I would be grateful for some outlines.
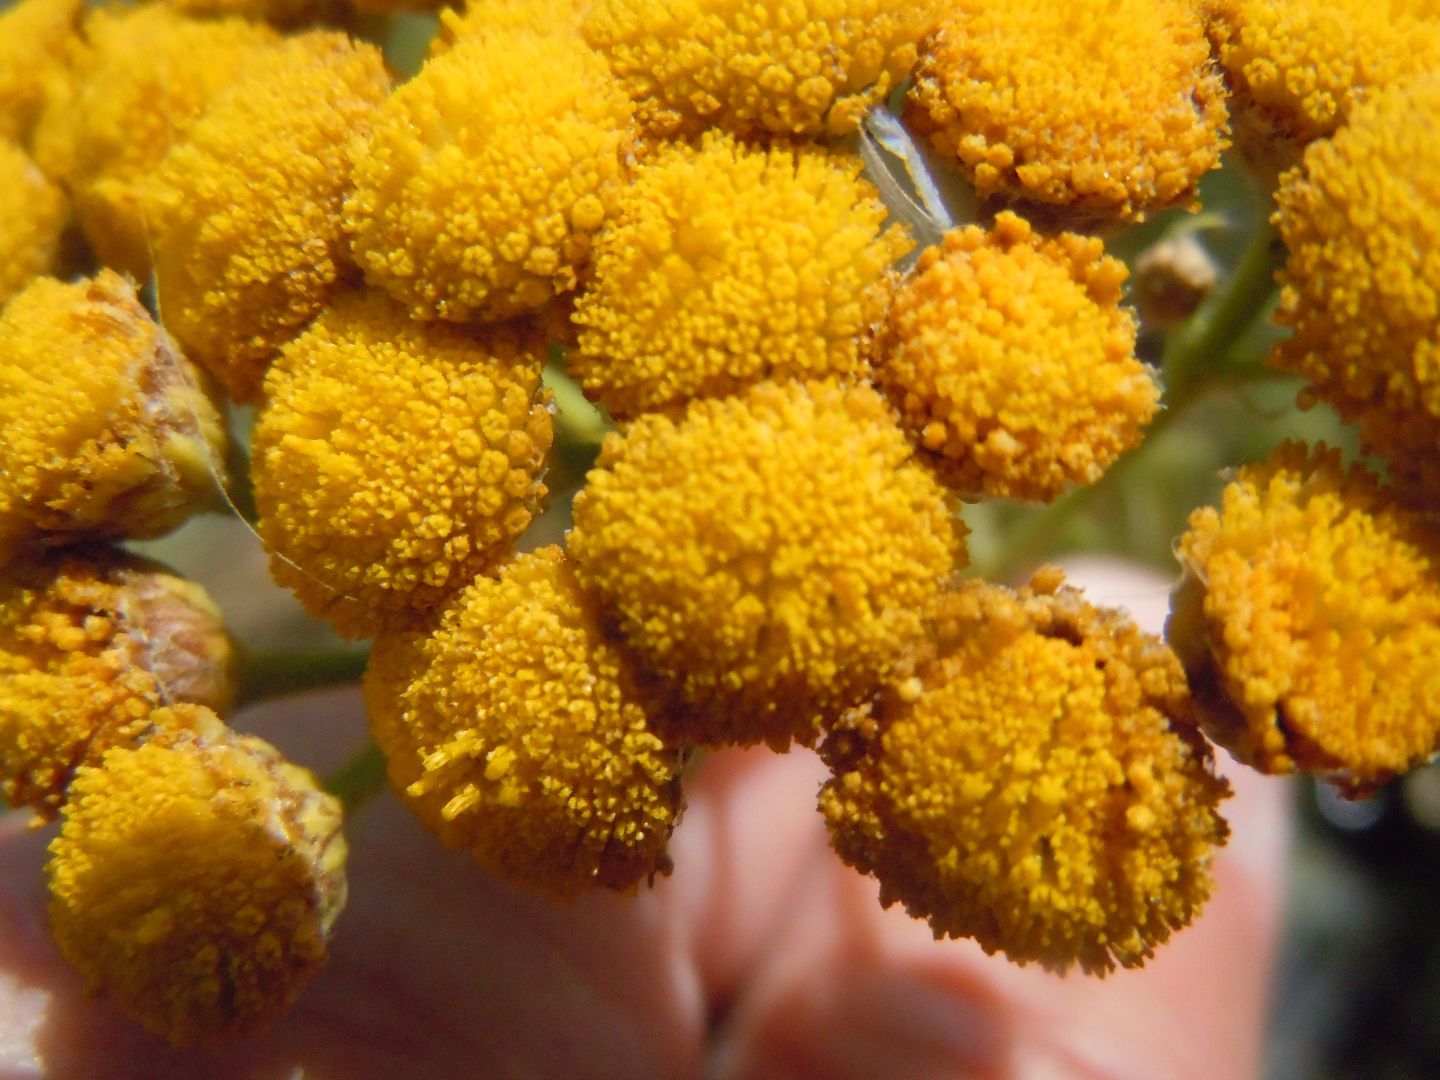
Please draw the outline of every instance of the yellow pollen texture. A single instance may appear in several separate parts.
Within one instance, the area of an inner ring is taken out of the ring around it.
[[[55,259],[62,232],[69,218],[69,207],[63,192],[48,180],[30,157],[19,146],[0,137],[0,309],[32,280],[50,269]]]
[[[1337,450],[1284,443],[1266,463],[1242,468],[1224,492],[1221,507],[1195,510],[1177,553],[1187,577],[1177,592],[1167,635],[1186,664],[1209,735],[1240,759],[1265,772],[1313,771],[1358,796],[1425,761],[1440,745],[1440,529],[1400,507],[1361,466],[1344,469]]]
[[[572,566],[560,548],[548,547],[511,562],[496,579],[479,578],[447,608],[432,635],[392,634],[378,639],[364,687],[376,741],[388,756],[392,781],[421,817],[449,845],[470,848],[480,863],[511,881],[554,896],[569,897],[596,886],[625,890],[670,869],[665,846],[681,811],[679,755],[654,733],[654,705],[626,654],[604,629],[597,604],[576,579]]]
[[[841,858],[880,880],[882,905],[901,903],[914,917],[927,919],[936,936],[973,937],[986,951],[1060,970],[1076,965],[1094,975],[1143,963],[1172,931],[1191,923],[1212,890],[1211,854],[1228,836],[1217,808],[1229,786],[1213,774],[1208,748],[1194,728],[1183,674],[1172,652],[1117,612],[1094,608],[1047,569],[1017,593],[980,582],[968,583],[942,601],[935,658],[885,693],[873,717],[838,730],[822,751],[836,774],[822,789],[819,804]]]
[[[1002,211],[989,231],[976,226],[952,231],[939,244],[924,251],[913,274],[898,288],[877,350],[876,379],[899,410],[905,426],[932,457],[948,484],[965,494],[1048,501],[1073,485],[1094,483],[1119,455],[1136,445],[1158,405],[1159,389],[1146,367],[1134,355],[1136,327],[1132,314],[1120,305],[1126,268],[1103,254],[1102,241],[1067,233],[1041,238],[1018,216]]]

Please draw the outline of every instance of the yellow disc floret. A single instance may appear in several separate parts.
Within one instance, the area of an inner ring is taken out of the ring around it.
[[[218,612],[201,588],[156,566],[103,548],[40,562],[11,562],[0,571],[0,790],[11,804],[28,806],[48,818],[64,800],[66,788],[79,765],[96,763],[109,747],[136,745],[155,730],[151,711],[171,702],[195,702],[220,710],[228,704],[232,688],[232,651]]]
[[[860,175],[860,161],[816,149],[748,148],[718,133],[696,149],[681,144],[659,152],[639,170],[635,183],[622,194],[616,219],[598,238],[594,271],[575,308],[580,348],[569,360],[586,391],[622,418],[698,397],[734,393],[757,381],[866,374],[859,341],[881,317],[889,295],[888,266],[911,247],[902,227],[883,231],[886,209]]]
[[[1331,139],[1313,143],[1305,153],[1303,167],[1286,174],[1278,192],[1275,218],[1288,251],[1277,320],[1295,332],[1272,353],[1272,361],[1309,379],[1318,395],[1361,424],[1364,440],[1388,457],[1397,476],[1421,479],[1431,495],[1440,494],[1440,260],[1434,253],[1440,249],[1440,76],[1433,75],[1382,91],[1355,109],[1349,122]]]
[[[62,954],[84,975],[91,989],[109,994],[121,1010],[177,1045],[213,1042],[249,1031],[290,1007],[308,977],[324,962],[330,930],[345,901],[345,844],[338,801],[320,791],[315,778],[257,738],[235,736],[203,708],[180,705],[153,719],[165,731],[137,749],[111,749],[99,764],[83,767],[75,780],[48,868],[51,925]]]
[[[137,300],[132,284],[107,270],[95,278],[66,284],[49,277],[37,279],[0,312],[0,560],[19,546],[51,545],[94,538],[159,536],[212,500],[223,454],[224,430],[220,416],[197,375]]]
[[[836,849],[847,863],[880,879],[882,905],[901,903],[914,916],[928,920],[936,936],[974,937],[987,952],[1003,951],[1010,960],[1097,973],[1141,964],[1172,931],[1191,922],[1211,892],[1210,854],[1228,835],[1216,808],[1229,787],[1212,773],[1209,749],[1193,727],[1185,679],[1173,654],[1120,613],[1093,608],[1054,571],[1044,570],[1020,593],[974,581],[942,603],[935,658],[887,691],[874,715],[837,730],[823,751],[835,772],[819,798]]]
[[[346,635],[369,636],[388,625],[413,621],[509,554],[516,539],[528,526],[547,490],[541,479],[552,434],[548,397],[539,386],[544,344],[534,337],[499,327],[480,337],[448,324],[416,323],[381,292],[348,293],[284,350],[265,381],[265,402],[253,432],[252,464],[261,536],[271,550],[275,577],[295,589],[310,611],[330,619]]]
[[[639,119],[650,132],[667,137],[692,136],[709,127],[720,127],[740,135],[773,134],[814,137],[854,132],[862,116],[905,78],[916,61],[918,41],[935,22],[935,4],[929,0],[802,0],[786,3],[755,3],[750,0],[596,0],[584,23],[583,34],[608,60],[639,107]]]
[[[964,493],[1048,501],[1073,484],[1092,484],[1119,455],[1139,442],[1141,429],[1153,416],[1160,394],[1153,378],[1134,355],[1136,327],[1131,313],[1120,305],[1127,269],[1117,260],[1104,256],[1100,240],[1067,233],[1044,239],[1013,213],[1001,212],[990,231],[975,226],[953,231],[922,254],[914,274],[897,290],[876,357],[877,379],[900,411],[904,423],[940,467],[945,480]]]
[[[1359,795],[1421,763],[1440,745],[1440,530],[1395,504],[1363,467],[1343,468],[1338,451],[1284,443],[1266,463],[1242,468],[1224,492],[1221,509],[1202,508],[1194,513],[1177,552],[1187,574],[1178,590],[1167,635],[1185,662],[1210,736],[1242,760],[1265,772],[1313,771]]]
[[[255,398],[268,362],[325,304],[348,262],[341,224],[341,204],[349,185],[351,150],[363,141],[372,113],[390,88],[379,50],[336,33],[312,31],[256,55],[244,74],[217,96],[205,116],[191,128],[189,139],[171,150],[147,187],[142,208],[150,231],[160,309],[167,326],[195,360],[209,369],[237,401]]]
[[[1440,5],[1433,0],[1208,0],[1211,34],[1232,89],[1231,107],[1241,144],[1261,160],[1292,157],[1308,142],[1335,133],[1357,102],[1373,92],[1440,66]]]
[[[676,685],[687,706],[676,720],[683,737],[705,743],[814,741],[819,724],[870,695],[893,665],[924,636],[926,615],[939,588],[964,562],[963,528],[953,516],[948,495],[929,472],[920,467],[882,397],[869,387],[831,383],[759,384],[738,397],[695,400],[679,420],[653,412],[606,440],[598,464],[574,506],[575,527],[569,541],[583,581],[596,588],[645,665]]]
[[[430,637],[381,637],[365,685],[377,743],[387,750],[393,780],[427,823],[450,845],[470,848],[481,863],[513,882],[556,896],[572,896],[595,885],[624,890],[669,869],[665,846],[680,812],[679,755],[653,732],[652,706],[627,655],[607,634],[597,602],[581,588],[564,553],[551,546],[509,563],[497,580],[482,577],[456,598]]]
[[[383,286],[423,319],[491,320],[529,311],[574,288],[578,269],[588,260],[593,234],[611,213],[629,140],[631,105],[599,56],[573,37],[513,30],[476,35],[433,59],[380,109],[369,144],[356,161],[356,190],[346,203],[346,223],[357,259],[371,284]]]
[[[50,269],[59,247],[60,237],[69,216],[69,207],[61,190],[49,182],[30,158],[20,147],[0,137],[0,308],[34,278]]]
[[[259,50],[279,40],[274,30],[234,18],[211,22],[187,18],[166,5],[96,11],[85,24],[89,46],[78,66],[76,90],[57,113],[46,112],[47,129],[45,138],[69,149],[70,160],[56,163],[74,199],[80,225],[100,261],[142,280],[149,275],[150,257],[140,198],[149,176],[173,144],[181,142],[217,92],[247,68]]]
[[[1200,16],[1193,0],[1086,0],[1080,3],[1056,3],[1051,0],[1014,0],[1001,4],[954,4],[937,33],[928,40],[908,102],[907,116],[944,154],[955,157],[982,193],[1065,207],[1072,218],[1141,218],[1151,211],[1193,201],[1198,178],[1219,164],[1227,121],[1222,82],[1210,68],[1209,48]]]
[[[48,92],[58,79],[62,84],[67,77],[66,69],[79,45],[78,22],[84,5],[83,0],[20,0],[0,11],[0,138],[25,142],[40,114]]]

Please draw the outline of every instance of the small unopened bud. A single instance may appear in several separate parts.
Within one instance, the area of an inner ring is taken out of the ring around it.
[[[1218,271],[1213,258],[1192,232],[1162,239],[1140,254],[1134,266],[1134,300],[1147,329],[1168,330],[1188,318],[1212,291],[1218,279]]]

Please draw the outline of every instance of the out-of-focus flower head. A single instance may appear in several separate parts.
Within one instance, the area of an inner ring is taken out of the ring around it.
[[[1229,81],[1238,142],[1248,158],[1271,169],[1292,163],[1307,143],[1333,134],[1346,120],[1353,107],[1371,93],[1440,66],[1440,4],[1428,0],[1204,0],[1216,53]]]
[[[630,139],[631,104],[599,55],[571,36],[517,30],[496,30],[467,38],[431,61],[380,108],[369,141],[355,157],[355,189],[345,205],[345,222],[356,258],[370,283],[383,287],[421,319],[493,320],[531,311],[575,287],[578,270],[588,261],[593,235],[612,212]]]
[[[431,55],[438,55],[465,38],[522,31],[563,36],[572,40],[578,38],[589,0],[473,0],[464,4],[463,12],[447,7],[439,13],[440,25],[430,47]]]
[[[646,161],[620,199],[615,221],[598,236],[594,269],[576,305],[579,348],[568,360],[585,390],[621,419],[704,396],[734,393],[758,381],[866,375],[860,340],[882,317],[889,293],[888,266],[912,246],[902,226],[884,230],[885,208],[860,174],[860,160],[815,149],[751,148],[714,132],[697,148],[681,144],[665,148]]]
[[[11,804],[27,806],[48,819],[62,803],[76,767],[96,763],[111,746],[134,746],[157,730],[153,710],[170,703],[192,702],[223,710],[231,699],[234,657],[218,611],[202,589],[157,565],[102,547],[43,560],[8,562],[0,572],[0,790]]]
[[[583,24],[584,37],[605,55],[638,106],[638,118],[647,131],[663,137],[690,137],[711,126],[743,135],[835,136],[855,131],[862,116],[906,77],[916,61],[918,40],[936,23],[934,0],[799,0],[787,3],[755,3],[746,0],[595,0]]]
[[[1263,464],[1243,467],[1224,491],[1221,507],[1195,510],[1177,553],[1187,573],[1177,590],[1166,634],[1184,661],[1208,735],[1245,763],[1267,773],[1313,771],[1356,796],[1419,764],[1440,746],[1440,529],[1398,505],[1360,465],[1345,470],[1337,450],[1286,443]]]
[[[541,478],[552,436],[548,396],[539,386],[545,346],[537,335],[508,327],[487,328],[481,336],[451,325],[416,322],[379,290],[345,294],[284,350],[265,378],[265,400],[253,433],[252,470],[261,536],[271,551],[274,577],[295,589],[306,606],[349,636],[369,636],[388,626],[423,621],[425,613],[505,557],[537,511],[547,489]]]
[[[77,772],[48,868],[51,925],[60,950],[94,989],[110,995],[121,1010],[177,1045],[213,1042],[252,1030],[290,1007],[306,981],[325,960],[329,932],[345,901],[345,844],[338,801],[320,791],[314,777],[259,739],[234,735],[203,707],[179,705],[152,718],[160,733],[137,749],[117,748]]]
[[[161,534],[213,500],[226,441],[222,421],[200,378],[136,299],[133,285],[109,270],[95,277],[66,284],[52,278],[37,278],[0,312],[0,557],[0,561],[22,546],[52,545],[98,538],[147,537]]]
[[[968,1],[950,6],[938,31],[927,41],[907,104],[907,118],[970,175],[981,195],[1059,206],[1066,220],[1142,218],[1152,211],[1193,202],[1199,177],[1217,166],[1228,128],[1223,83],[1213,70],[1201,15],[1192,0],[1086,0],[1080,3],[1027,0],[985,5]]]
[[[883,398],[870,387],[833,382],[761,384],[733,398],[695,400],[679,420],[654,412],[609,438],[575,505],[570,545],[582,581],[595,588],[643,663],[675,686],[686,705],[674,717],[677,737],[706,744],[767,742],[776,748],[816,739],[819,725],[872,694],[893,665],[920,642],[938,589],[965,563],[964,528],[953,515],[949,494],[918,463]]]
[[[561,550],[552,546],[516,559],[495,579],[480,577],[450,604],[432,635],[390,634],[378,640],[364,688],[377,743],[385,750],[396,788],[448,845],[470,848],[481,863],[513,882],[557,896],[573,896],[595,885],[622,890],[670,870],[664,847],[681,811],[678,753],[656,736],[653,719],[655,708],[628,656],[604,629],[602,615]]]
[[[878,381],[949,484],[962,492],[1021,499],[1050,500],[1074,484],[1092,484],[1121,453],[1137,444],[1157,406],[1159,390],[1145,366],[1134,357],[1136,322],[1120,303],[1127,270],[1120,261],[1104,256],[1101,241],[1068,233],[1041,238],[1018,216],[1003,211],[989,230],[974,226],[953,231],[922,253],[915,271],[897,290],[875,358]]]
[[[166,325],[194,360],[206,367],[236,400],[254,400],[270,359],[324,307],[349,263],[341,222],[341,202],[350,185],[350,161],[389,85],[379,50],[338,33],[316,31],[297,35],[254,56],[244,73],[220,92],[184,142],[172,148],[146,187],[142,207],[150,232],[160,310]]]
[[[78,24],[84,5],[83,0],[20,0],[0,13],[0,138],[25,142],[44,105],[48,93],[68,79],[67,68],[79,44]]]
[[[900,902],[941,936],[974,937],[986,951],[1060,970],[1076,963],[1091,974],[1140,965],[1171,932],[1190,923],[1211,892],[1210,853],[1228,834],[1216,807],[1229,791],[1213,773],[1208,748],[1194,727],[1184,676],[1172,652],[1120,613],[1094,608],[1048,568],[1017,593],[980,582],[967,583],[941,603],[935,656],[883,694],[873,716],[856,716],[835,731],[822,750],[836,774],[821,790],[820,805],[841,858],[880,880],[882,905]]]
[[[69,207],[63,192],[48,180],[27,154],[17,145],[0,136],[0,308],[33,279],[51,269],[69,216]]]
[[[1355,107],[1348,123],[1331,138],[1311,144],[1300,167],[1285,174],[1277,193],[1275,219],[1288,250],[1277,320],[1295,332],[1272,352],[1271,361],[1312,381],[1312,394],[1334,405],[1346,419],[1360,423],[1364,441],[1389,459],[1395,477],[1421,484],[1431,496],[1440,495],[1440,76],[1439,72],[1382,90]]]
[[[245,70],[260,50],[275,43],[279,36],[267,27],[239,19],[209,21],[187,18],[166,5],[95,10],[84,23],[87,45],[77,60],[74,91],[43,114],[36,146],[48,149],[41,163],[71,191],[80,225],[101,263],[142,279],[149,275],[150,257],[140,198],[146,181],[172,145],[181,142],[217,92]]]

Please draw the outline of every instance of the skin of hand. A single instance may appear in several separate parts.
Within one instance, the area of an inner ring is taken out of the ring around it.
[[[813,801],[825,772],[813,753],[756,750],[708,754],[687,786],[688,810],[671,843],[676,873],[631,897],[592,894],[569,906],[534,898],[488,876],[465,852],[447,852],[387,793],[350,820],[350,902],[337,927],[330,960],[289,1013],[261,1035],[217,1051],[175,1050],[124,1018],[103,998],[89,997],[50,939],[44,915],[44,850],[55,829],[27,830],[25,813],[0,816],[0,1078],[227,1078],[486,1077],[929,1078],[956,1077],[1201,1078],[1258,1076],[1272,964],[1279,932],[1290,785],[1244,771],[1218,755],[1237,793],[1222,806],[1233,835],[1214,863],[1217,891],[1195,925],[1176,934],[1141,971],[1121,971],[1103,980],[1017,967],[965,941],[935,942],[924,924],[876,903],[877,884],[845,867],[830,851]],[[322,774],[343,762],[366,738],[359,694],[349,689],[301,696],[239,714],[234,726],[260,735]],[[1149,631],[1163,622],[1169,581],[1112,561],[1088,560],[1067,567],[1095,602],[1127,607]]]

